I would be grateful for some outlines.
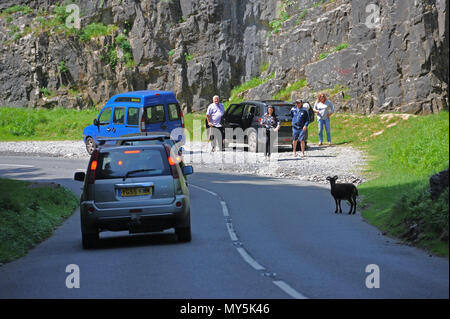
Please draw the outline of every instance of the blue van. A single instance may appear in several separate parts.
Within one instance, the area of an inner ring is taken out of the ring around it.
[[[109,100],[101,110],[98,116],[94,121],[92,125],[87,126],[83,131],[83,140],[86,146],[87,151],[90,155],[99,143],[98,138],[112,138],[126,135],[149,132],[170,132],[174,129],[179,128],[184,128],[184,121],[182,111],[174,93],[169,91],[136,91],[115,95]],[[177,140],[181,140],[181,135]]]

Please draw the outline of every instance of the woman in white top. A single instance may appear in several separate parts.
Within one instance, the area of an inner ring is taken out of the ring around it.
[[[321,93],[318,98],[314,106],[314,111],[317,115],[318,120],[318,124],[319,146],[323,144],[323,127],[325,126],[327,137],[328,144],[331,145],[330,121],[330,118],[334,112],[334,105],[326,98],[325,94]]]

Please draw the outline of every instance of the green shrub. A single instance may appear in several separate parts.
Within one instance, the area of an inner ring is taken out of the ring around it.
[[[64,61],[60,61],[58,65],[58,69],[59,73],[64,73],[68,71],[68,69]]]
[[[307,80],[305,79],[301,79],[290,85],[273,96],[273,99],[276,99],[289,100],[292,92],[295,91],[299,90],[307,85]]]
[[[327,53],[320,53],[319,57],[319,61],[320,60],[324,59],[329,56],[330,53],[326,52]]]
[[[406,231],[409,225],[416,224],[421,228],[421,232],[430,234],[430,233],[434,234],[434,237],[438,237],[444,232],[449,232],[449,191],[447,187],[437,200],[432,200],[428,184],[424,187],[422,186],[412,190],[408,191],[401,195],[397,202],[393,205],[392,212],[392,219],[400,222],[401,226],[399,232],[399,236]]]
[[[349,48],[348,47],[348,43],[344,42],[346,43],[342,43],[337,46],[332,50],[335,52],[337,52],[343,49]]]
[[[251,78],[250,80],[238,86],[233,88],[230,93],[230,101],[224,104],[227,108],[231,103],[238,103],[242,101],[243,99],[237,96],[240,94],[251,89],[263,84],[269,80],[274,78],[274,72],[267,77],[266,78],[256,77]]]
[[[31,188],[29,182],[12,180],[0,179],[0,209],[1,213],[0,224],[0,263],[9,262],[25,255],[27,251],[41,242],[51,235],[54,229],[73,213],[78,203],[77,197],[67,189],[62,187],[53,188],[49,187],[43,187]]]
[[[296,19],[296,24],[299,24],[306,16],[308,11],[306,10],[308,9],[303,9],[299,15],[298,16],[297,21]]]
[[[41,88],[40,91],[40,93],[44,95],[46,97],[51,97],[55,96],[55,93],[50,90],[46,88]]]
[[[18,12],[22,12],[24,14],[28,14],[32,12],[32,10],[29,6],[19,5],[15,5],[13,6],[3,10],[2,13],[2,14],[6,14],[8,15],[13,14]]]
[[[83,29],[81,33],[80,38],[82,41],[89,41],[90,39],[102,36],[112,35],[118,28],[117,26],[113,25],[111,25],[107,26],[101,23],[91,23]]]
[[[263,63],[260,67],[260,73],[263,73],[268,70],[269,66],[269,62],[267,62]]]
[[[342,43],[333,48],[330,52],[324,52],[319,55],[319,60],[325,59],[327,57],[332,53],[337,52],[344,49],[348,48],[348,43],[344,42],[346,43]]]

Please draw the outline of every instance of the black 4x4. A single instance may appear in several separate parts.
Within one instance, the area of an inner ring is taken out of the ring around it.
[[[262,127],[260,123],[263,116],[267,111],[268,104],[274,106],[276,116],[280,122],[280,128],[278,132],[278,141],[275,147],[282,146],[292,146],[292,118],[289,111],[296,105],[291,103],[279,100],[257,100],[253,101],[245,101],[239,104],[231,104],[222,117],[222,124],[225,128],[240,128],[247,133],[244,137],[244,141],[248,146],[248,150],[252,152],[257,152],[265,147],[265,134],[258,134],[259,130],[258,129]],[[225,139],[224,143],[226,148],[230,142],[234,142],[234,140]]]

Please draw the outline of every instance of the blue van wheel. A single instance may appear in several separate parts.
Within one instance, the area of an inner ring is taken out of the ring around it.
[[[86,140],[86,149],[89,155],[91,155],[95,149],[96,145],[95,142],[92,137],[87,137]]]

